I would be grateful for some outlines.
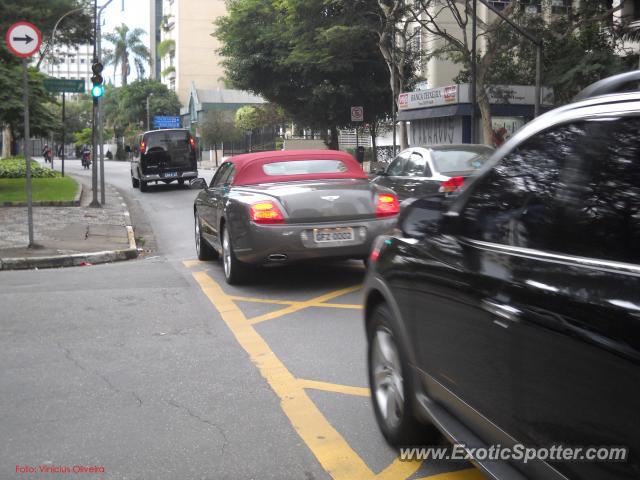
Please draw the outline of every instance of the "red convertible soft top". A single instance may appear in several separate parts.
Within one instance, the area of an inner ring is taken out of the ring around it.
[[[341,151],[331,150],[297,150],[293,151],[273,151],[253,153],[238,155],[227,159],[236,166],[236,174],[232,185],[247,185],[263,183],[273,183],[291,181],[329,179],[368,179],[360,165],[352,155]],[[267,175],[262,167],[266,164],[291,161],[298,160],[339,160],[346,166],[346,171],[287,175]]]

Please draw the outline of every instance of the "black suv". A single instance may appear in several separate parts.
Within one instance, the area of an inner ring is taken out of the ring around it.
[[[455,198],[440,196],[410,200],[401,214],[396,235],[376,240],[365,287],[365,310],[370,385],[376,418],[386,440],[394,446],[436,443],[439,432],[455,443],[473,447],[550,447],[556,445],[585,447],[614,446],[629,448],[626,461],[506,461],[486,461],[476,458],[475,462],[490,478],[583,479],[640,479],[640,186],[640,92],[614,93],[627,80],[640,81],[640,71],[606,79],[585,90],[580,101],[554,110],[529,123],[493,155],[477,175]]]
[[[131,163],[131,180],[134,188],[140,188],[141,192],[146,192],[150,181],[169,183],[176,181],[182,185],[187,180],[197,178],[196,143],[187,129],[164,129],[146,132],[138,137],[138,141],[133,150],[133,157]]]

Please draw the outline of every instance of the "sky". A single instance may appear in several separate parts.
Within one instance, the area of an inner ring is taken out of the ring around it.
[[[150,44],[150,38],[149,34],[150,22],[150,0],[112,0],[102,13],[102,33],[108,33],[113,31],[115,27],[123,23],[127,24],[130,30],[137,28],[141,28],[147,33],[142,39],[149,48]],[[114,70],[112,65],[105,67],[103,76],[107,82],[112,82],[114,77]],[[128,78],[129,82],[134,81],[137,77],[136,70],[131,61],[131,72]],[[102,49],[111,48],[111,43],[102,40]],[[107,0],[98,0],[98,8],[106,3]],[[120,75],[116,75],[116,85],[120,86]],[[149,76],[148,68],[145,75]]]

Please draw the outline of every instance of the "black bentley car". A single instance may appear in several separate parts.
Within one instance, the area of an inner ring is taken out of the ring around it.
[[[639,71],[600,81],[583,92],[579,101],[545,114],[523,128],[491,157],[476,177],[454,198],[444,196],[414,199],[404,204],[396,234],[379,238],[373,248],[365,289],[365,320],[368,342],[368,364],[375,415],[385,439],[394,446],[423,444],[434,445],[436,434],[443,433],[451,442],[472,447],[549,447],[556,445],[583,447],[616,446],[628,449],[628,458],[622,461],[566,461],[538,459],[534,461],[474,461],[490,478],[575,479],[640,479],[640,305],[640,92],[614,93],[624,84],[640,80]]]

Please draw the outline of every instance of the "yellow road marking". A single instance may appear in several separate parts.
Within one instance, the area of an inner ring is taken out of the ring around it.
[[[357,285],[355,286],[349,287],[334,291],[311,299],[307,301],[299,302],[282,309],[252,318],[248,321],[253,325],[265,321],[273,319],[308,308],[340,296],[357,291],[361,289],[361,285]]]
[[[185,267],[190,268],[204,263],[199,260],[186,260],[182,262]]]
[[[237,296],[230,296],[231,299],[235,301],[240,301],[254,303],[274,304],[281,305],[287,305],[291,306],[305,304],[304,308],[313,307],[335,308],[356,309],[362,309],[362,306],[358,304],[348,304],[326,303],[319,302],[309,305],[307,301],[295,301],[271,299]]]
[[[370,393],[369,388],[356,387],[319,381],[302,379],[298,379],[298,382],[303,388],[339,393],[356,396],[369,397]]]
[[[401,461],[397,457],[389,466],[375,477],[377,480],[395,480],[399,478],[408,478],[414,474],[422,466],[422,461]]]
[[[193,276],[239,342],[263,376],[280,399],[282,408],[297,432],[313,453],[326,471],[335,479],[365,479],[372,478],[374,474],[357,454],[334,428],[330,424],[306,394],[296,379],[276,356],[264,340],[251,325],[240,310],[212,278],[203,272],[194,272]]]
[[[443,473],[425,477],[422,477],[416,480],[486,480],[486,476],[479,471],[478,469],[474,468],[467,469],[455,472]]]
[[[275,304],[282,305],[292,305],[297,304],[303,302],[285,300],[269,299],[258,298],[238,296],[229,296],[229,298],[235,301],[241,301],[255,303]]]
[[[252,361],[280,399],[282,408],[297,432],[327,472],[335,479],[355,480],[372,478],[383,480],[407,479],[416,473],[423,461],[401,461],[397,458],[379,474],[375,475],[353,449],[331,425],[317,407],[305,393],[304,388],[368,397],[370,389],[295,378],[273,352],[233,301],[233,297],[227,295],[214,280],[204,272],[193,272],[193,276],[232,332],[237,340],[249,355]],[[418,480],[486,480],[484,475],[474,468],[456,472],[424,477]],[[316,303],[358,290],[361,286],[355,286],[326,294],[301,304]]]

